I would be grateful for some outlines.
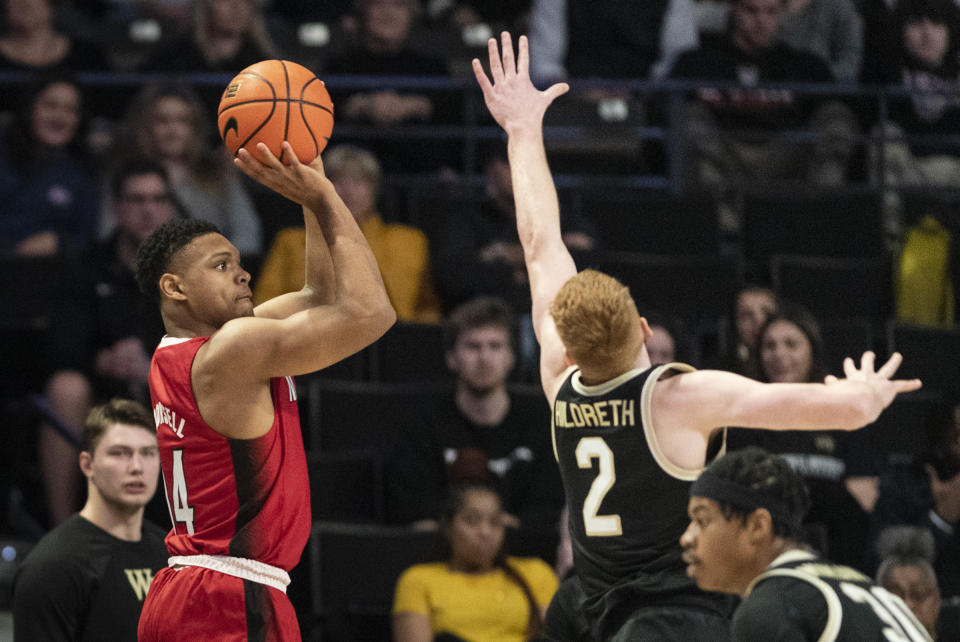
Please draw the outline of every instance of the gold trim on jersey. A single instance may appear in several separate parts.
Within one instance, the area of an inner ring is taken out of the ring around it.
[[[688,364],[677,362],[672,362],[658,366],[653,370],[645,382],[641,394],[641,402],[640,409],[644,432],[650,452],[662,470],[674,478],[686,481],[695,481],[703,470],[703,466],[691,469],[684,468],[675,464],[669,460],[663,452],[656,435],[651,407],[652,397],[654,388],[663,375],[670,371],[675,373],[692,372],[697,369]],[[725,453],[725,439],[724,444],[718,457]]]

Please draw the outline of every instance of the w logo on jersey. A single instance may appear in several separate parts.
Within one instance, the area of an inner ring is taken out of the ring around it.
[[[141,569],[124,569],[124,572],[137,597],[138,601],[142,602],[145,597],[153,578],[153,574],[151,568],[145,568]]]

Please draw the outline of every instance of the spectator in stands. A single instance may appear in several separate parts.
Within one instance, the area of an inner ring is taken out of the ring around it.
[[[436,323],[440,321],[439,303],[433,286],[428,241],[424,232],[409,225],[384,222],[376,207],[383,173],[378,159],[369,151],[352,145],[341,145],[325,151],[323,155],[325,172],[357,221],[377,260],[387,293],[399,319],[407,322]],[[265,260],[254,289],[254,300],[257,304],[281,294],[302,289],[304,278],[304,229],[300,227],[280,230]]]
[[[873,516],[878,531],[893,525],[907,524],[922,527],[932,533],[936,546],[936,555],[933,562],[938,578],[940,589],[944,597],[960,596],[960,479],[960,403],[952,401],[939,404],[930,412],[926,422],[927,448],[913,461],[886,471],[880,476],[879,493]]]
[[[652,312],[645,315],[652,334],[646,341],[646,345],[651,364],[655,366],[676,361],[689,363],[690,359],[686,356],[689,346],[688,338],[685,334],[682,321],[672,316],[656,312]]]
[[[552,558],[556,544],[556,525],[562,503],[562,489],[549,438],[550,414],[540,397],[509,390],[507,381],[515,362],[514,340],[515,330],[512,311],[502,299],[479,297],[456,307],[444,323],[444,346],[448,368],[457,376],[453,393],[440,396],[432,408],[424,409],[417,421],[406,427],[390,465],[388,491],[388,511],[391,521],[410,524],[422,528],[433,528],[444,493],[452,481],[479,481],[494,485],[503,499],[507,525],[520,528],[521,539],[529,534],[531,546],[546,559]]]
[[[13,585],[13,616],[15,640],[90,640],[135,641],[142,604],[155,572],[167,566],[168,554],[163,540],[164,530],[144,519],[144,508],[156,491],[160,466],[153,415],[145,406],[127,399],[116,399],[94,409],[86,419],[78,465],[87,479],[88,498],[81,511],[42,538],[17,569]],[[70,467],[76,467],[76,455]]]
[[[134,158],[119,166],[111,181],[111,207],[118,223],[110,238],[79,257],[65,278],[72,279],[75,296],[62,303],[63,310],[58,315],[59,325],[54,329],[55,357],[53,372],[45,387],[45,397],[62,428],[72,433],[79,442],[84,419],[94,403],[102,403],[117,395],[150,404],[147,383],[150,355],[164,333],[163,325],[157,317],[154,303],[140,292],[135,280],[136,254],[139,246],[156,228],[177,215],[166,173],[158,162],[144,158]],[[76,448],[48,424],[43,423],[38,436],[38,458],[43,476],[50,524],[57,525],[76,510],[78,477],[72,463],[76,457]],[[165,519],[166,509],[151,507],[151,517]]]
[[[960,60],[957,53],[960,40],[958,29],[958,8],[952,0],[899,0],[894,11],[892,28],[896,39],[894,53],[875,80],[884,84],[902,84],[909,97],[890,100],[889,119],[878,124],[875,136],[877,143],[871,150],[870,168],[874,181],[889,187],[960,186],[960,146],[949,140],[949,136],[960,134]]]
[[[520,243],[517,235],[511,175],[504,144],[489,152],[484,164],[484,196],[478,205],[472,198],[469,202],[450,201],[445,212],[430,213],[435,220],[431,234],[438,290],[445,307],[451,309],[470,298],[480,295],[503,296],[517,312],[529,311],[530,296]],[[567,217],[564,221],[564,242],[573,250],[595,249],[596,241],[588,223],[581,218]]]
[[[398,580],[393,607],[393,639],[397,642],[429,642],[433,640],[491,640],[520,642],[542,638],[544,613],[557,587],[557,578],[542,559],[507,556],[504,550],[506,516],[497,493],[488,486],[471,483],[452,487],[441,514],[441,532],[449,551],[444,561],[415,565],[406,570]]]
[[[0,251],[34,256],[67,254],[85,249],[95,239],[99,206],[95,176],[88,171],[80,141],[82,137],[83,95],[80,87],[68,76],[52,75],[39,78],[22,94],[18,110],[0,134]]]
[[[849,451],[850,436],[842,431],[760,431],[736,429],[729,432],[728,447],[732,451],[752,444],[783,457],[804,479],[810,490],[812,505],[807,521],[822,552],[835,561],[862,569],[868,564],[864,545],[869,535],[870,524],[866,510],[872,508],[876,498],[876,480],[850,483],[848,469],[854,457]],[[809,383],[822,382],[828,373],[823,358],[823,346],[818,324],[807,310],[795,304],[781,303],[777,312],[769,316],[757,332],[757,347],[753,368],[761,382],[790,383]]]
[[[356,42],[338,55],[332,55],[325,65],[324,75],[431,76],[448,77],[448,70],[445,60],[425,52],[410,38],[421,12],[418,0],[359,0],[360,32]],[[405,123],[437,123],[450,124],[459,122],[460,108],[455,96],[448,92],[432,92],[420,89],[404,89],[385,82],[370,90],[330,89],[339,120],[367,123],[383,127],[390,127]],[[432,170],[448,165],[455,166],[457,162],[458,146],[443,145],[435,141],[410,145],[407,140],[395,141],[387,140],[373,147],[388,171],[406,172]]]
[[[814,54],[826,61],[835,80],[850,83],[858,81],[862,64],[863,52],[863,27],[862,20],[852,0],[787,0],[786,13],[780,28],[780,38],[793,48]]]
[[[527,0],[429,0],[426,4],[431,21],[441,27],[451,29],[458,35],[472,28],[480,28],[489,35],[501,29],[526,31],[523,27],[527,22],[531,1]]]
[[[538,84],[554,82],[569,77],[611,77],[630,78],[661,77],[670,68],[674,58],[681,52],[697,48],[699,41],[692,0],[634,0],[629,2],[599,3],[582,0],[532,0],[530,19],[531,76]]]
[[[960,600],[956,599],[944,603],[932,564],[935,554],[935,545],[931,534],[922,528],[909,526],[896,526],[885,529],[878,538],[877,547],[881,562],[876,574],[876,583],[902,599],[934,640],[960,640]]]
[[[724,370],[755,378],[759,375],[751,369],[757,363],[755,359],[756,341],[758,332],[770,316],[777,311],[778,303],[776,295],[770,288],[755,284],[748,284],[738,291],[731,311],[730,336],[726,338],[727,348],[725,353],[713,355],[708,359],[707,367]]]
[[[193,0],[193,23],[188,31],[163,43],[145,62],[141,69],[145,71],[183,72],[220,72],[234,74],[246,67],[261,60],[279,58],[280,51],[269,35],[263,15],[262,4],[259,0]]]
[[[54,23],[55,13],[54,0],[3,0],[3,9],[0,15],[0,70],[34,70],[104,71],[109,69],[109,63],[105,51],[99,44],[71,37],[59,31]]]
[[[773,180],[804,180],[817,185],[841,185],[846,181],[847,168],[859,127],[853,112],[841,102],[812,95],[799,96],[792,90],[762,88],[765,84],[786,82],[831,83],[833,77],[825,61],[812,54],[794,49],[777,38],[786,8],[783,0],[731,0],[727,32],[721,39],[679,56],[670,73],[671,78],[703,81],[696,98],[685,107],[680,126],[685,134],[689,179],[695,184],[721,189],[732,184],[767,183]],[[813,143],[798,141],[790,135],[797,130],[813,130]],[[733,82],[739,86],[731,88],[709,87],[708,81]]]
[[[245,257],[258,257],[262,251],[262,235],[260,221],[242,176],[235,167],[223,145],[211,145],[210,130],[212,113],[206,110],[195,91],[186,85],[150,84],[141,89],[128,106],[117,148],[117,157],[129,154],[154,157],[165,167],[176,199],[188,217],[202,219],[214,223]]]

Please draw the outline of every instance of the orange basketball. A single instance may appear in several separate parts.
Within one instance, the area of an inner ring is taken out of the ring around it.
[[[218,109],[218,130],[228,149],[235,155],[241,146],[258,158],[257,142],[264,142],[272,153],[282,161],[282,141],[288,140],[301,163],[309,163],[324,150],[332,132],[334,116],[332,102],[323,81],[303,65],[284,60],[265,60],[247,67],[231,80],[223,94]]]

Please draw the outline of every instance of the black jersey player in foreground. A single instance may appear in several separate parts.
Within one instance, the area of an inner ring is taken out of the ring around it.
[[[490,78],[476,58],[472,65],[489,111],[507,134],[518,229],[531,287],[533,324],[541,349],[540,373],[544,392],[553,409],[553,440],[566,495],[576,575],[561,591],[557,603],[574,596],[596,639],[723,640],[729,627],[719,598],[699,591],[685,574],[678,540],[687,523],[684,513],[690,484],[703,469],[711,436],[725,425],[774,429],[855,429],[872,422],[898,393],[919,388],[921,382],[890,380],[902,359],[897,354],[875,371],[873,353],[864,353],[859,369],[848,358],[843,379],[831,377],[822,384],[764,384],[724,371],[696,371],[682,364],[666,364],[653,370],[644,345],[651,332],[625,287],[607,275],[589,269],[579,273],[561,237],[558,200],[543,145],[542,120],[548,105],[568,89],[564,82],[539,92],[530,81],[528,43],[521,36],[516,60],[510,36],[504,32],[501,49],[493,38],[489,42]],[[571,639],[564,631],[550,627],[554,618],[547,612],[547,634],[555,639]]]
[[[691,486],[688,510],[691,522],[681,538],[687,570],[702,589],[740,594],[743,598],[732,619],[732,638],[736,641],[849,641],[898,640],[913,642],[930,640],[927,632],[900,598],[876,585],[859,571],[821,559],[800,543],[801,524],[810,502],[803,480],[783,459],[753,446],[730,454],[712,463]]]

